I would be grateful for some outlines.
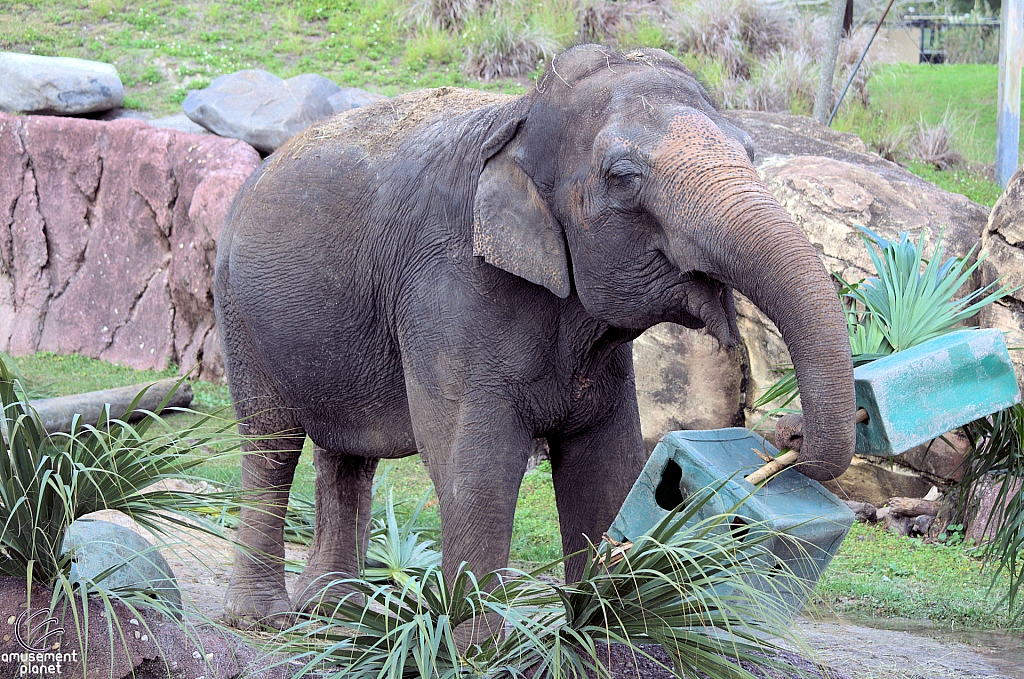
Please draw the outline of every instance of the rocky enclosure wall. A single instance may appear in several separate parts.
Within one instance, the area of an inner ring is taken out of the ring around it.
[[[241,141],[153,128],[133,119],[105,122],[46,116],[16,116],[0,114],[0,351],[21,355],[41,351],[77,353],[135,367],[161,369],[173,362],[186,371],[202,363],[200,377],[216,380],[224,375],[212,309],[212,282],[217,238],[234,194],[261,161],[255,149]]]

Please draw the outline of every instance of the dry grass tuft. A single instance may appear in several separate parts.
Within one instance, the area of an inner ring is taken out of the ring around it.
[[[450,30],[462,26],[466,18],[486,2],[484,0],[412,0],[404,14],[405,23],[413,27],[431,27],[443,30]]]
[[[558,52],[558,46],[555,40],[544,31],[505,17],[498,13],[488,12],[480,16],[473,27],[473,40],[468,43],[467,58],[464,69],[467,75],[489,81],[497,78],[523,76],[532,72]]]
[[[673,9],[670,0],[580,0],[576,10],[577,35],[581,43],[591,42],[608,44],[614,46],[618,43],[620,33],[631,30],[639,21],[652,20],[661,23],[673,20]]]
[[[787,5],[766,0],[699,0],[686,8],[679,24],[679,41],[681,49],[702,57],[722,61],[731,77],[749,78],[751,64],[773,53],[783,46],[791,44],[793,39],[793,26],[797,19],[795,12]]]
[[[952,141],[957,123],[948,110],[941,121],[935,125],[926,125],[923,120],[918,122],[918,130],[910,143],[909,154],[915,159],[933,166],[938,170],[945,171],[964,165],[966,159],[959,151],[955,149]]]

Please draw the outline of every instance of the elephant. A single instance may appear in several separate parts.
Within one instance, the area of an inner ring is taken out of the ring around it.
[[[441,521],[442,571],[449,577],[464,563],[476,574],[507,567],[518,492],[535,439],[547,439],[563,549],[567,581],[581,577],[587,545],[606,531],[645,463],[630,345],[646,328],[667,321],[706,330],[727,347],[739,342],[732,291],[743,293],[777,325],[792,355],[804,409],[800,470],[813,479],[833,478],[848,467],[854,449],[854,374],[843,311],[828,274],[806,237],[757,176],[750,137],[721,117],[705,88],[675,57],[656,48],[620,53],[599,45],[579,45],[557,56],[531,92],[519,97],[448,88],[412,92],[317,123],[270,156],[242,187],[230,209],[218,246],[215,276],[215,311],[235,413],[248,440],[242,462],[242,483],[263,505],[243,512],[225,606],[228,617],[274,625],[308,606],[318,583],[331,573],[356,574],[367,545],[372,481],[378,461],[419,454],[437,491]],[[290,600],[284,579],[283,520],[293,474],[306,436],[314,443],[316,523],[309,559]]]

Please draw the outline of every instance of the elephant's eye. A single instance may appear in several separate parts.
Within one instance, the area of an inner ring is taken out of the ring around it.
[[[635,196],[639,191],[642,177],[640,167],[629,159],[619,159],[608,168],[608,175],[609,189],[614,193],[620,194],[620,197]]]

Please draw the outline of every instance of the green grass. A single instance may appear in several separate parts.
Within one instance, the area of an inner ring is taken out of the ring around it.
[[[342,85],[363,87],[389,95],[420,87],[445,85],[482,87],[519,93],[524,88],[509,80],[484,85],[463,75],[458,62],[462,47],[451,39],[423,38],[413,40],[396,19],[401,10],[396,0],[201,0],[129,2],[125,0],[1,0],[0,5],[0,50],[91,59],[115,64],[126,88],[126,106],[161,114],[176,113],[189,90],[205,87],[214,77],[246,68],[262,68],[284,78],[308,72],[319,73]]]
[[[871,80],[870,91],[873,106],[909,124],[914,124],[923,119],[927,124],[934,125],[940,123],[948,107],[959,126],[959,133],[954,136],[957,146],[970,162],[990,164],[995,160],[998,72],[997,65],[981,64],[955,64],[929,65],[893,64],[880,68]],[[1024,159],[1024,137],[1019,150]]]
[[[939,171],[928,165],[912,161],[907,164],[908,170],[945,190],[961,194],[982,205],[992,206],[1003,191],[980,166],[993,165],[995,158],[998,66],[982,64],[957,64],[929,65],[890,64],[879,66],[870,83],[871,108],[865,109],[857,105],[845,106],[833,123],[834,129],[856,133],[870,146],[874,147],[885,138],[896,136],[909,140],[922,121],[926,125],[938,125],[946,118],[951,124],[953,147],[964,155],[971,167],[950,171]],[[1024,136],[1021,136],[1020,158],[1024,158]]]
[[[817,606],[844,613],[920,619],[978,629],[1004,628],[1007,623],[1005,608],[995,605],[1005,584],[994,594],[989,592],[990,574],[959,545],[925,544],[918,540],[893,536],[880,528],[856,523],[819,585]],[[550,561],[560,556],[561,545],[549,463],[545,463],[525,476],[519,493],[512,545],[513,564],[525,568]],[[86,390],[126,385],[172,375],[174,370],[159,372],[134,370],[83,357],[43,353],[14,359],[30,386],[46,384],[47,395],[63,395]],[[387,483],[393,487],[396,501],[406,501],[413,506],[432,485],[418,456],[381,463],[378,473],[387,472]],[[216,485],[235,485],[241,480],[237,462],[206,463],[198,472]],[[311,448],[308,441],[295,477],[294,491],[312,498],[314,475]],[[430,500],[421,517],[423,526],[440,527],[436,498]],[[226,400],[226,387],[198,383],[197,390],[206,390]]]
[[[990,591],[991,577],[988,571],[982,571],[980,561],[969,556],[962,545],[926,544],[916,539],[899,537],[877,526],[857,523],[853,528],[817,587],[818,603],[838,612],[928,620],[976,629],[1006,628],[1008,621],[1005,607],[998,604],[999,596],[1005,592],[1005,578],[1001,579],[996,591]]]

